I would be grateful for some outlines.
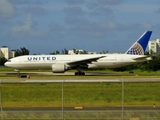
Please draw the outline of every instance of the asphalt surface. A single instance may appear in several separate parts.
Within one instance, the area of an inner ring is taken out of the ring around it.
[[[77,110],[82,111],[100,111],[98,110],[104,111],[108,111],[106,110],[111,111],[109,110],[116,111],[122,111],[122,109],[126,111],[155,111],[153,112],[157,111],[160,112],[160,106],[156,106],[155,105],[151,106],[138,106],[130,107],[132,106],[128,107],[129,106],[125,107],[126,106],[122,107],[64,107],[63,110],[66,111],[73,111]],[[30,111],[61,111],[62,109],[62,107],[9,107],[5,108],[2,108],[4,112],[5,111],[27,111],[25,112]]]
[[[70,72],[60,73],[52,73],[52,71],[48,72],[20,72],[22,71],[18,72],[23,75],[44,75],[48,76],[46,75],[53,76],[51,75],[57,76],[55,75],[60,76],[73,76],[76,74],[74,72]],[[111,72],[105,73],[107,72],[96,72],[92,71],[94,72],[85,72],[85,76],[121,76],[126,74],[119,74],[115,73],[117,74]],[[5,73],[7,76],[16,76],[17,74],[17,72],[9,72]],[[132,76],[135,74],[133,73],[129,73],[131,74],[127,74],[127,76]]]
[[[62,109],[61,107],[53,108],[46,107],[40,108],[3,108],[1,113],[3,113],[1,118],[9,119],[13,119],[13,118],[17,120],[20,119],[25,119],[34,120],[38,119],[43,120],[43,119],[48,120],[61,120],[73,120],[91,120],[120,120],[118,119],[127,120],[131,119],[136,120],[159,120],[160,118],[160,107],[152,106],[146,106],[148,107],[143,106],[143,107],[100,107],[65,107]]]
[[[91,79],[81,79],[83,78],[77,79],[70,79],[69,77],[65,79],[58,79],[60,80],[56,79],[57,80],[53,79],[46,79],[48,78],[44,79],[45,78],[41,79],[40,78],[36,79],[30,79],[26,78],[22,79],[23,78],[19,79],[18,78],[16,79],[2,79],[0,82],[3,83],[20,83],[24,84],[29,83],[94,83],[92,82],[97,83],[95,82],[100,83],[115,83],[120,82],[118,83],[127,82],[137,82],[135,83],[142,82],[160,82],[160,78],[113,78],[97,79],[98,78],[94,79],[95,78]]]

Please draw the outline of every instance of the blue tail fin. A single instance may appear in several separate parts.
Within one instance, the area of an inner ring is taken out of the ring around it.
[[[138,55],[144,55],[146,48],[148,44],[148,42],[152,33],[152,31],[146,31],[132,46],[127,50],[125,54]]]

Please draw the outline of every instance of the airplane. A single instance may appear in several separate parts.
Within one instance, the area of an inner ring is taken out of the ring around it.
[[[66,55],[27,55],[15,57],[8,60],[4,65],[18,70],[23,69],[52,69],[52,72],[55,73],[63,73],[68,70],[73,69],[77,69],[77,72],[76,70],[75,75],[85,75],[85,72],[82,71],[82,69],[97,69],[112,68],[116,68],[129,65],[140,62],[149,61],[147,60],[152,60],[151,56],[144,55],[147,45],[152,33],[152,31],[146,31],[127,51],[123,54],[86,54]]]

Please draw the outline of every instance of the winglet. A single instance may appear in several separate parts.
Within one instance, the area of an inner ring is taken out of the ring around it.
[[[148,44],[148,42],[152,33],[152,31],[146,31],[132,46],[127,50],[125,54],[138,55],[144,55],[146,48]]]

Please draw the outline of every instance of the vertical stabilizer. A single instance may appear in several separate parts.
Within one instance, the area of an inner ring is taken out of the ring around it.
[[[146,31],[132,46],[127,50],[125,54],[138,55],[144,55],[146,48],[148,44],[148,42],[152,33],[152,31]]]

